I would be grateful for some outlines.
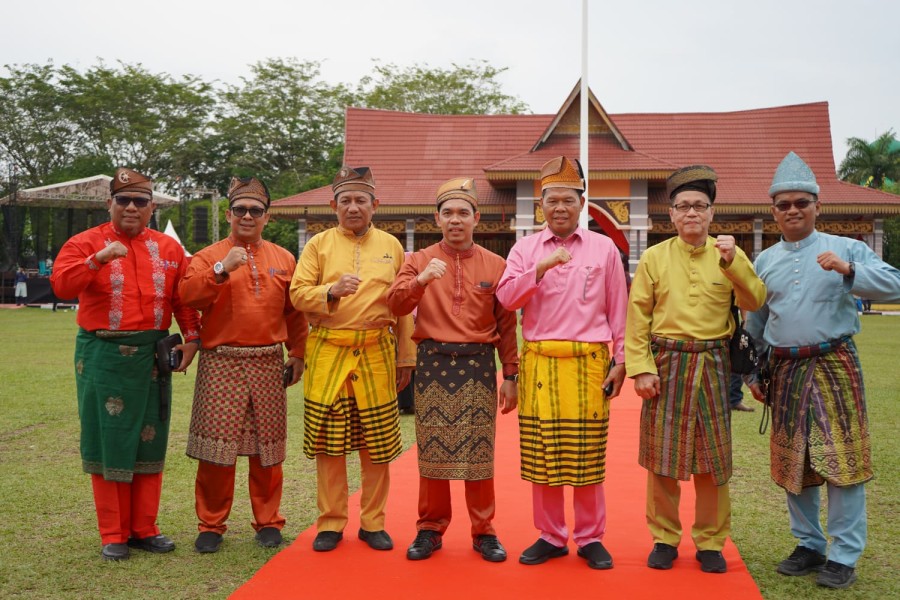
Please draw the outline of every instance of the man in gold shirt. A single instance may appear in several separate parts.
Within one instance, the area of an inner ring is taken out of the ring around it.
[[[646,519],[655,544],[648,558],[649,568],[671,569],[682,533],[678,510],[681,480],[693,478],[696,494],[696,516],[691,535],[697,548],[696,556],[704,572],[725,573],[727,566],[721,551],[730,532],[730,503],[728,482],[732,474],[730,416],[728,397],[730,366],[728,343],[735,327],[731,313],[732,293],[739,308],[754,311],[765,301],[765,287],[733,237],[723,234],[712,240],[708,235],[716,192],[717,175],[709,166],[695,165],[677,170],[667,179],[667,192],[672,203],[669,213],[679,236],[649,248],[642,256],[632,283],[627,316],[625,352],[627,376],[634,378],[635,391],[643,400],[641,419],[639,463],[648,470]]]
[[[307,344],[304,389],[304,454],[316,460],[318,484],[318,533],[312,546],[315,551],[332,551],[341,540],[348,518],[348,490],[345,455],[359,450],[361,467],[361,509],[359,538],[376,550],[392,550],[393,542],[384,529],[386,500],[389,488],[389,463],[402,453],[396,392],[407,385],[415,362],[416,349],[412,339],[412,316],[395,317],[388,308],[387,293],[405,259],[403,249],[395,237],[373,227],[371,221],[378,204],[373,175],[368,167],[342,168],[334,178],[332,208],[338,217],[338,226],[312,237],[303,250],[289,291],[295,308],[306,313],[312,327]]]

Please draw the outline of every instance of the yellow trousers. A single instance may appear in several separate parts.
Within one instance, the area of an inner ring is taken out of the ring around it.
[[[694,523],[690,533],[698,550],[714,550],[721,551],[731,530],[731,509],[728,483],[717,486],[711,473],[692,474],[696,498]],[[664,543],[677,548],[682,536],[682,528],[679,515],[680,491],[680,480],[648,472],[646,518],[654,543]]]
[[[346,459],[346,455],[334,456],[323,454],[316,454],[318,502],[319,516],[317,520],[317,530],[343,532],[348,520],[348,485]],[[359,450],[361,467],[361,495],[360,520],[361,528],[367,531],[380,531],[385,529],[385,509],[390,483],[389,463],[373,463],[366,449]]]

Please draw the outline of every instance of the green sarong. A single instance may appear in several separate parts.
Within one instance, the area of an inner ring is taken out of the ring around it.
[[[171,407],[171,375],[158,379],[155,363],[155,342],[166,336],[166,331],[153,330],[100,337],[81,328],[76,338],[75,363],[79,415],[81,426],[81,453],[84,472],[100,474],[108,481],[131,482],[134,473],[158,473],[163,471],[169,431],[169,418],[160,420],[160,383],[168,399],[167,405]]]

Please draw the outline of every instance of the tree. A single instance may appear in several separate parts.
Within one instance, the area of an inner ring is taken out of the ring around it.
[[[425,64],[416,64],[410,67],[401,68],[394,64],[374,64],[375,75],[364,77],[358,86],[357,93],[360,104],[365,107],[411,112],[438,114],[519,114],[528,110],[527,105],[517,98],[503,93],[498,78],[508,68],[496,68],[482,60],[463,65],[453,64],[451,69],[433,68]]]
[[[118,68],[107,67],[103,62],[83,72],[67,65],[59,69],[59,85],[64,115],[76,133],[76,142],[82,153],[93,156],[105,156],[113,165],[127,165],[166,184],[173,185],[171,177],[196,160],[197,141],[205,136],[214,102],[211,85],[190,74],[178,81],[166,74],[151,73],[140,65],[119,64]]]
[[[865,186],[879,189],[883,187],[886,178],[900,182],[900,146],[893,131],[889,130],[871,143],[861,138],[852,137],[847,140],[848,151],[838,170],[838,174],[841,179]]]
[[[334,86],[320,80],[320,63],[293,59],[270,59],[251,65],[251,77],[242,79],[242,84],[227,86],[218,109],[209,148],[211,168],[204,175],[212,186],[223,187],[232,175],[253,176],[265,180],[275,198],[299,192],[312,187],[310,180],[324,173],[335,172],[341,163],[335,164],[334,150],[342,143],[345,106],[351,103],[352,96],[342,84]]]

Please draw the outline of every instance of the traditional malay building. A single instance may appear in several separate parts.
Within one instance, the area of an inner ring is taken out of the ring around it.
[[[590,92],[589,123],[589,199],[590,229],[605,232],[630,259],[633,271],[643,249],[676,234],[668,215],[664,179],[679,167],[699,163],[711,165],[720,176],[711,235],[734,234],[742,248],[753,257],[779,239],[779,232],[770,212],[768,190],[775,168],[789,151],[795,151],[815,172],[820,186],[821,214],[816,226],[823,231],[862,239],[882,256],[883,219],[900,213],[900,197],[844,182],[836,178],[827,102],[718,113],[665,113],[609,114]],[[475,241],[504,257],[516,239],[542,226],[539,171],[543,163],[557,155],[579,157],[580,87],[578,83],[555,115],[439,115],[347,108],[344,165],[371,167],[380,204],[373,223],[396,236],[411,251],[439,241],[441,234],[433,219],[435,191],[443,181],[464,175],[475,178],[482,217],[475,231]],[[297,219],[300,248],[310,236],[337,224],[329,203],[333,196],[329,185],[274,202],[271,211],[277,217]]]

